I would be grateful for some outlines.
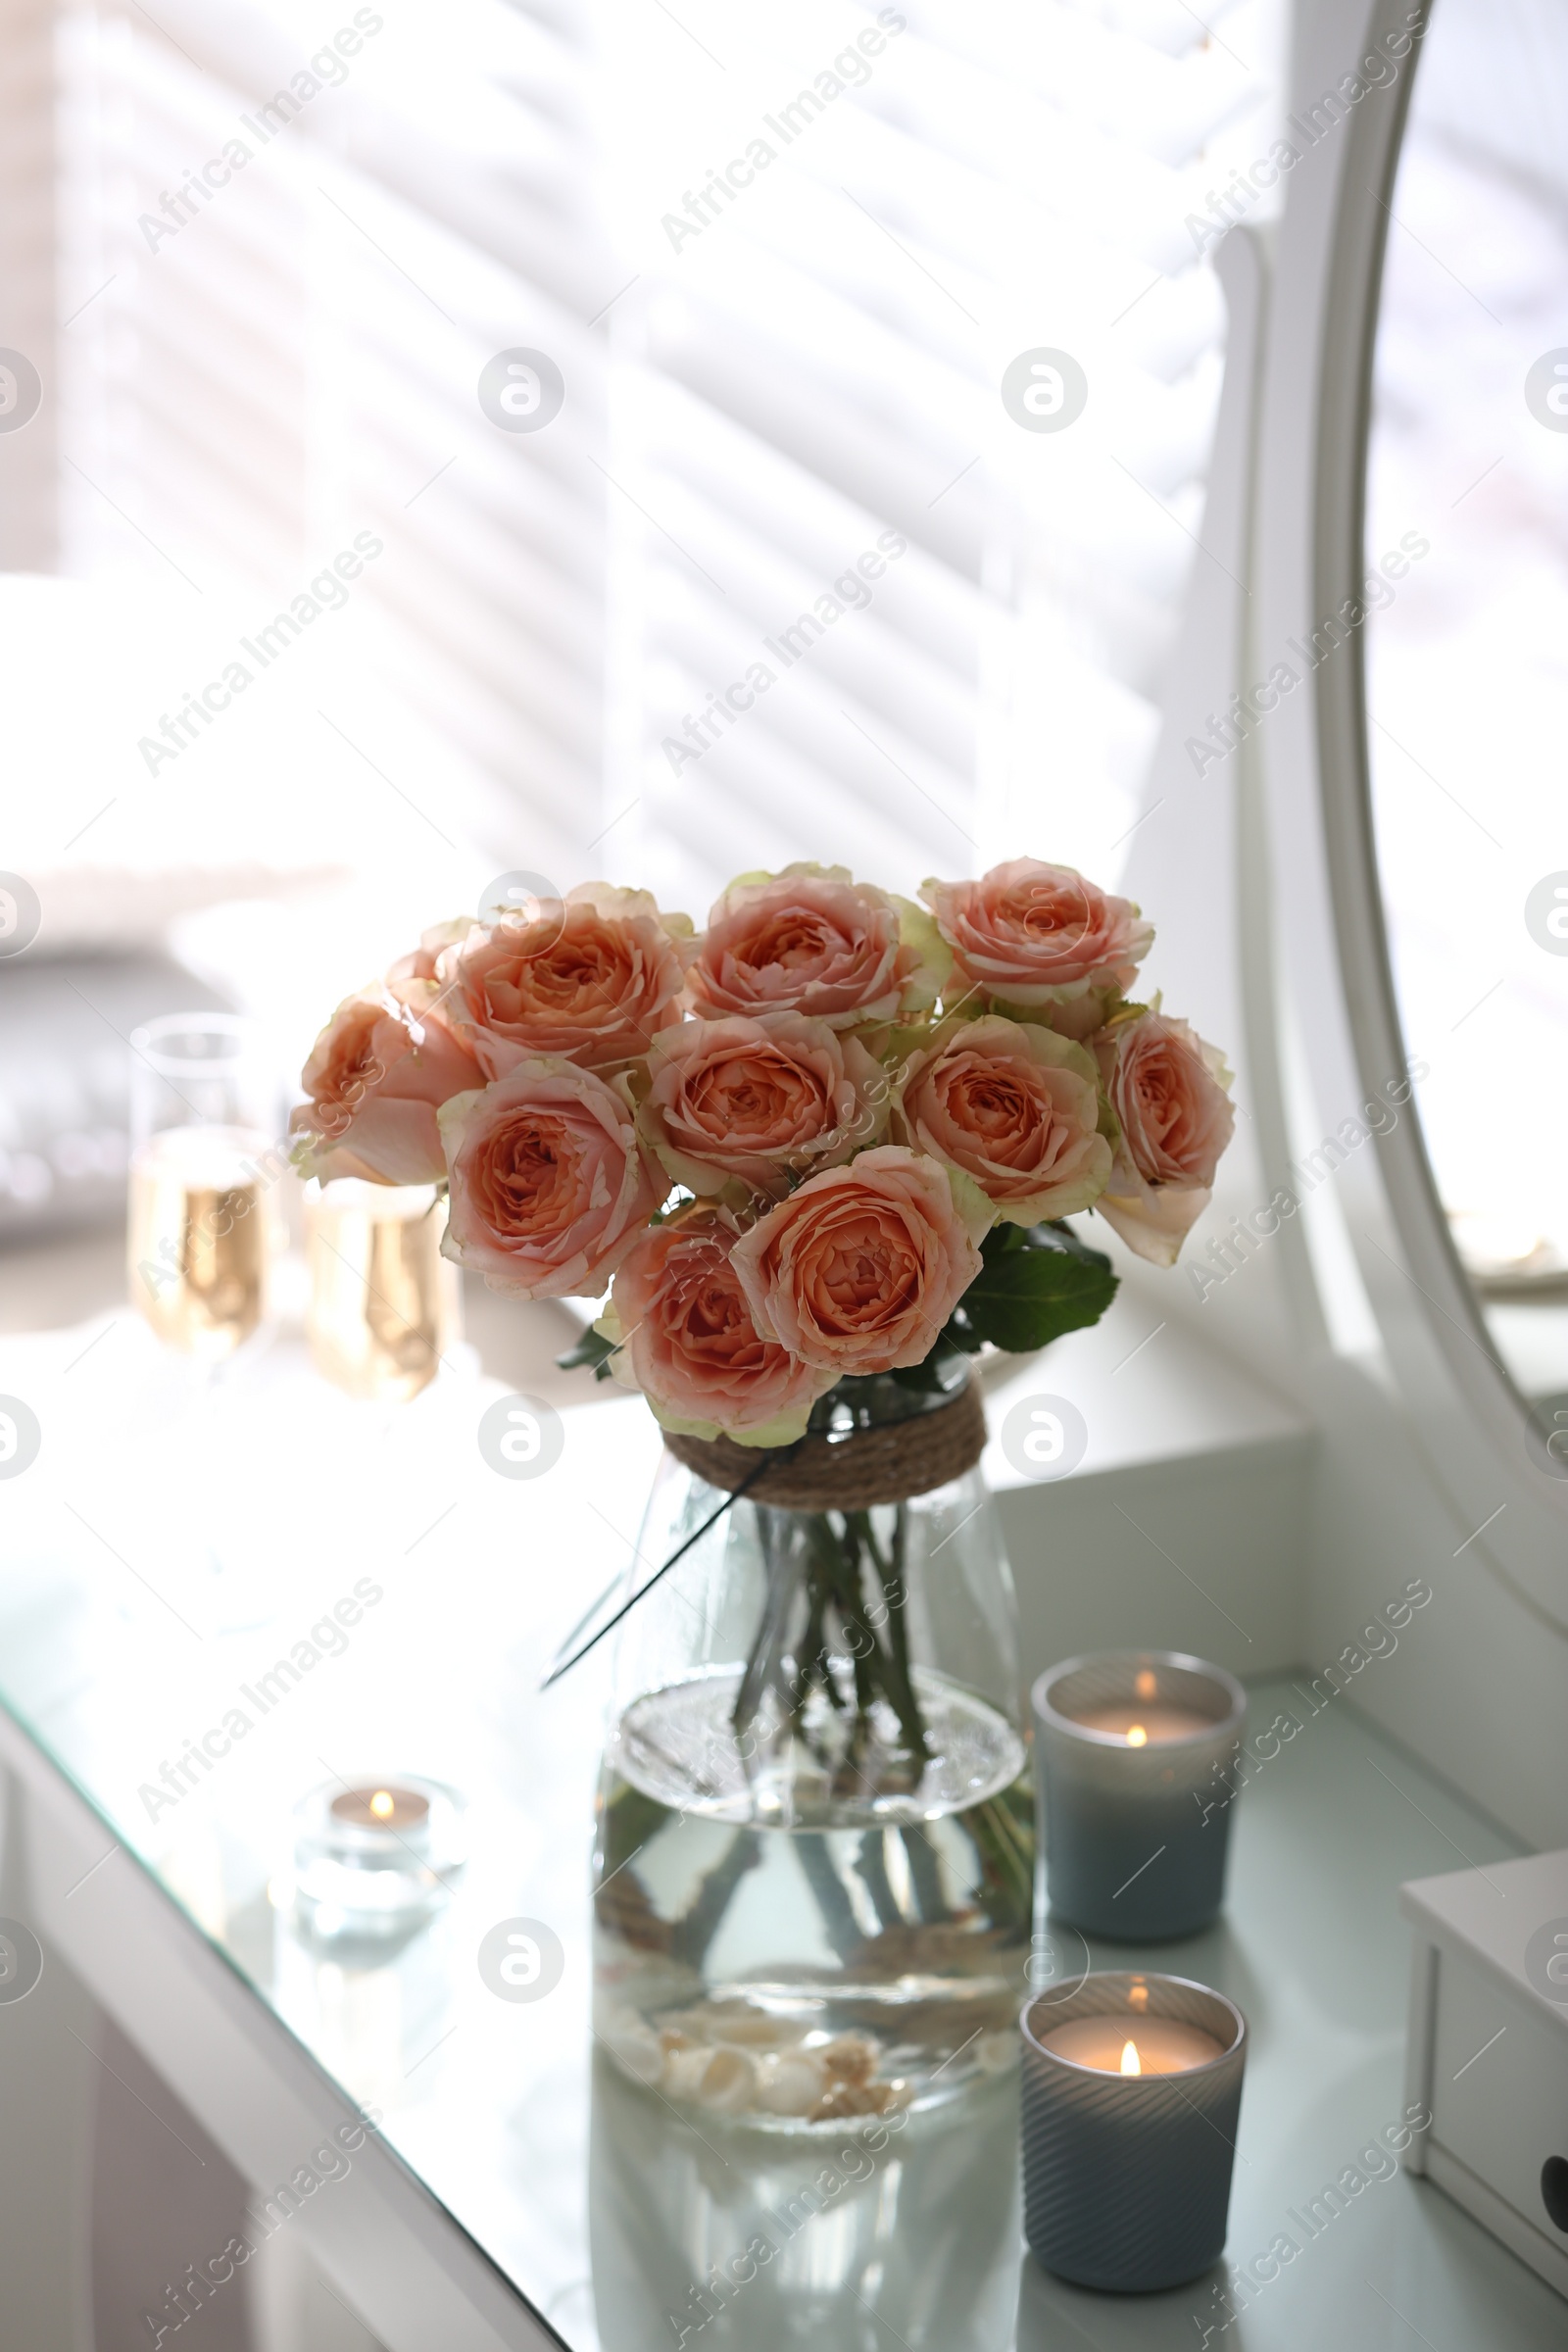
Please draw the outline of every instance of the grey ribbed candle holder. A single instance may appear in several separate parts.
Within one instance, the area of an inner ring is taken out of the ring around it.
[[[1025,2225],[1029,2246],[1046,2269],[1077,2284],[1112,2292],[1151,2292],[1196,2278],[1218,2259],[1224,2245],[1245,2059],[1247,2021],[1226,1997],[1194,1983],[1161,1975],[1110,1972],[1091,1975],[1068,1996],[1037,1995],[1022,2011],[1021,2105]],[[1044,2047],[1044,2036],[1070,2020],[1104,2014],[1126,2017],[1135,1988],[1144,1988],[1142,2017],[1173,2020],[1201,2030],[1218,2040],[1222,2054],[1211,2063],[1176,2074],[1125,2077],[1089,2068]]]
[[[1124,1941],[1159,1941],[1194,1934],[1212,1922],[1223,1902],[1235,1761],[1246,1708],[1246,1691],[1225,1670],[1184,1653],[1128,1650],[1094,1653],[1060,1663],[1036,1680],[1032,1694],[1050,1908],[1055,1915],[1092,1935]],[[1207,1719],[1200,1732],[1133,1748],[1119,1734],[1094,1730],[1076,1719],[1081,1713],[1121,1702],[1185,1709]]]

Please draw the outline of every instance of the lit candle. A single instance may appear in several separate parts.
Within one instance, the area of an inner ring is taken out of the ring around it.
[[[382,1831],[406,1839],[427,1833],[430,1811],[429,1797],[416,1789],[390,1784],[346,1790],[332,1799],[329,1810],[333,1819],[357,1830]]]
[[[296,1923],[312,1941],[339,1953],[386,1954],[426,1924],[445,1903],[465,1861],[461,1838],[461,1798],[440,1783],[404,1776],[315,1788],[301,1803],[296,1812],[295,1864],[290,1895]]]
[[[1243,1690],[1225,1670],[1175,1652],[1105,1652],[1067,1661],[1039,1679],[1033,1693],[1050,1898],[1053,1912],[1091,1934],[1132,1942],[1189,1936],[1210,1923],[1223,1899],[1232,1775],[1246,1704]]]
[[[1120,1703],[1078,1710],[1074,1719],[1084,1728],[1114,1736],[1130,1746],[1158,1745],[1206,1735],[1212,1728],[1212,1719],[1192,1709],[1156,1704]]]
[[[1169,2019],[1141,2017],[1130,2011],[1125,2017],[1087,2017],[1073,2020],[1043,2034],[1043,2046],[1076,2065],[1119,2076],[1172,2075],[1212,2063],[1224,2053],[1218,2039],[1198,2028]]]
[[[1043,1994],[1028,2004],[1022,2020],[1022,2112],[1026,2233],[1033,2251],[1047,2268],[1083,2285],[1115,2291],[1152,2291],[1197,2278],[1216,2260],[1223,2248],[1245,2057],[1246,2020],[1222,1994],[1176,1978],[1118,1973],[1088,1976],[1067,1995]]]

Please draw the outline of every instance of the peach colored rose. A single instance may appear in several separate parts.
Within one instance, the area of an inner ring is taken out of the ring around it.
[[[1217,1163],[1232,1137],[1235,1111],[1226,1092],[1232,1079],[1219,1051],[1201,1040],[1185,1021],[1164,1016],[1155,1006],[1114,1021],[1094,1043],[1108,1102],[1122,1132],[1109,1179],[1096,1206],[1132,1250],[1148,1261],[1167,1267],[1175,1263],[1183,1240],[1210,1199]]]
[[[298,1157],[303,1171],[323,1179],[351,1175],[390,1184],[429,1183],[446,1174],[436,1113],[443,1102],[483,1081],[477,1061],[450,1030],[431,982],[401,978],[345,1000],[317,1041],[301,1077],[311,1101],[291,1112],[291,1129],[304,1139]]]
[[[598,1294],[668,1189],[646,1165],[625,1088],[557,1057],[522,1060],[502,1079],[445,1104],[439,1118],[450,1177],[449,1218],[444,1254],[482,1274],[492,1291],[526,1298]]]
[[[777,1340],[801,1360],[841,1376],[877,1373],[921,1362],[981,1265],[978,1240],[993,1220],[990,1205],[966,1176],[901,1147],[883,1146],[862,1153],[849,1165],[811,1178],[760,1219],[735,1247],[731,1260],[762,1336]]]
[[[892,1020],[934,1004],[949,959],[934,927],[918,907],[868,885],[855,884],[846,868],[797,862],[776,876],[754,874],[739,877],[715,904],[688,973],[688,996],[695,1012],[706,1017],[790,1009],[839,1028]]]
[[[441,955],[447,948],[463,941],[472,927],[471,919],[461,916],[428,928],[421,933],[418,947],[393,963],[387,974],[388,983],[393,984],[403,979],[435,980]]]
[[[1098,1131],[1100,1108],[1097,1067],[1083,1048],[1036,1024],[1021,1024],[994,1015],[970,1022],[941,1024],[928,1051],[915,1054],[906,1064],[894,1114],[893,1132],[902,1140],[974,1179],[1004,1220],[1025,1226],[1089,1207],[1103,1188],[1111,1163],[1111,1147]]]
[[[615,1272],[612,1299],[597,1328],[620,1346],[612,1363],[616,1377],[642,1391],[662,1425],[681,1434],[710,1438],[722,1432],[747,1445],[781,1445],[803,1435],[811,1406],[838,1376],[803,1362],[776,1342],[760,1336],[730,1257],[738,1235],[732,1218],[711,1209],[694,1209],[642,1233]]]
[[[598,1069],[625,1062],[646,1052],[652,1036],[673,1018],[684,980],[680,942],[691,934],[689,917],[661,914],[651,894],[587,883],[568,892],[564,901],[541,901],[532,920],[506,920],[489,927],[477,924],[439,957],[438,976],[451,993],[453,1025],[467,1037],[486,1075],[499,1079],[525,1058],[556,1055]]]
[[[792,1179],[842,1163],[876,1139],[887,1118],[881,1100],[888,1090],[879,1065],[857,1040],[794,1013],[768,1013],[759,1017],[689,1021],[662,1032],[652,1042],[646,1092],[638,1110],[639,1129],[671,1179],[699,1195],[718,1195],[728,1184],[781,1197]]]
[[[1082,1041],[1105,1019],[1111,1002],[1131,985],[1154,933],[1130,901],[1107,895],[1071,868],[1025,858],[1000,864],[976,881],[949,883],[928,879],[921,893],[955,957],[954,983],[948,994],[955,1010],[960,987],[995,1004],[1024,1009],[1058,1032]]]

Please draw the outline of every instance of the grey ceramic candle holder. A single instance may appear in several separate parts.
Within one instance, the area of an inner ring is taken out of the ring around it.
[[[1191,1935],[1211,1923],[1223,1901],[1235,1762],[1246,1709],[1246,1691],[1225,1670],[1184,1653],[1128,1650],[1095,1653],[1062,1662],[1038,1679],[1032,1692],[1050,1906],[1054,1914],[1092,1935],[1123,1941],[1159,1941]],[[1186,1737],[1132,1747],[1118,1735],[1090,1729],[1075,1717],[1097,1707],[1139,1701],[1188,1710],[1206,1719],[1204,1728]]]
[[[1108,1972],[1091,1975],[1070,1994],[1037,1996],[1022,2013],[1022,2136],[1026,2236],[1035,2256],[1049,2271],[1080,2285],[1114,2292],[1149,2292],[1195,2279],[1220,2257],[1225,2237],[1248,2030],[1241,2012],[1221,1994],[1188,1981],[1154,1974]],[[1209,2064],[1172,2075],[1120,2076],[1094,2070],[1044,2047],[1045,2036],[1071,2020],[1102,2014],[1125,2015],[1137,1987],[1147,2005],[1142,2014],[1197,2027],[1219,2042],[1221,2055]]]

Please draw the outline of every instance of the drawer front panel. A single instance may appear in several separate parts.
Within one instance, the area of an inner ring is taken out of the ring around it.
[[[1487,1976],[1445,1951],[1439,1954],[1432,2082],[1433,2139],[1446,2147],[1533,2227],[1556,2244],[1568,2248],[1568,2233],[1553,2223],[1542,2199],[1542,2171],[1550,2156],[1568,2161],[1568,2014],[1560,2026],[1537,2013]]]

